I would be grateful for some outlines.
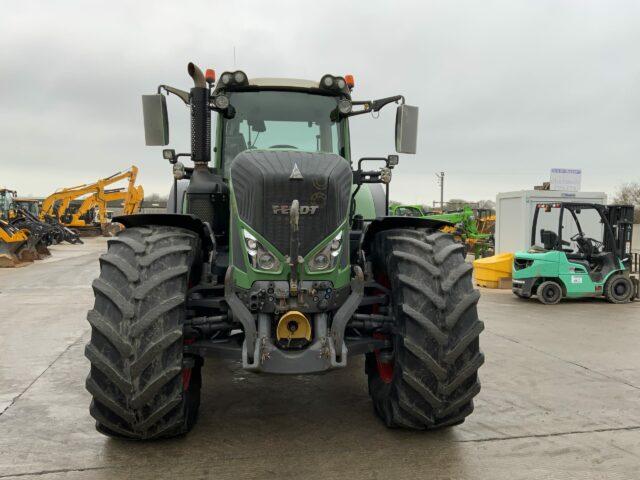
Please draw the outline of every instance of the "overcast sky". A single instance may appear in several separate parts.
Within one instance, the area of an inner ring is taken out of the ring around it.
[[[192,61],[220,72],[234,68],[233,47],[236,51],[236,68],[245,70],[250,77],[276,76],[318,79],[325,73],[355,75],[354,98],[367,99],[403,93],[409,103],[420,107],[420,130],[417,156],[402,155],[392,183],[392,198],[405,202],[430,203],[439,196],[434,171],[446,171],[445,198],[487,199],[502,191],[527,189],[548,179],[551,167],[582,168],[583,190],[613,192],[622,181],[640,181],[640,4],[638,0],[498,0],[383,2],[367,0],[335,1],[150,1],[146,2],[36,1],[21,0],[3,4],[0,20],[0,183],[26,194],[46,195],[59,187],[92,181],[134,164],[140,168],[139,178],[147,193],[168,193],[171,169],[161,156],[161,147],[144,147],[140,94],[153,93],[160,82],[187,89],[186,63]],[[394,108],[387,108],[377,120],[364,115],[351,120],[353,152],[356,156],[393,154]],[[169,101],[172,148],[188,151],[188,111],[172,96]]]

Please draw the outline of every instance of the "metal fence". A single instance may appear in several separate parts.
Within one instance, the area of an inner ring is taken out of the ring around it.
[[[640,253],[634,252],[633,251],[630,255],[631,269],[631,273],[640,273]]]

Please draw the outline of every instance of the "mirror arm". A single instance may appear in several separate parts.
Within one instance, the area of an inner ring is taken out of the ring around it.
[[[377,112],[390,103],[401,101],[401,105],[405,103],[404,96],[400,95],[396,96],[388,97],[381,99],[376,100],[354,101],[352,103],[353,106],[363,106],[363,108],[359,110],[354,110],[347,114],[340,114],[341,117],[349,117],[363,114],[373,112]]]
[[[190,93],[167,85],[159,85],[157,91],[158,94],[161,94],[163,89],[167,92],[167,96],[172,93],[180,98],[186,105],[190,104]]]
[[[377,112],[385,106],[390,103],[401,101],[403,105],[405,102],[404,98],[401,94],[396,96],[380,99],[372,101],[372,111]]]

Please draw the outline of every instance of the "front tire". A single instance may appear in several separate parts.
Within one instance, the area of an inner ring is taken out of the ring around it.
[[[108,252],[100,258],[100,277],[93,282],[95,303],[87,318],[92,328],[91,338],[84,352],[92,364],[85,386],[92,396],[90,412],[95,419],[97,430],[104,434],[135,439],[153,439],[171,437],[188,432],[196,422],[200,399],[200,359],[183,355],[185,308],[186,295],[190,279],[197,273],[195,264],[200,245],[199,237],[191,231],[175,227],[150,226],[125,229],[108,242]]]
[[[635,287],[629,277],[619,274],[611,277],[606,283],[604,289],[605,298],[611,303],[618,304],[628,303],[635,295]]]
[[[396,320],[395,332],[391,337],[388,351],[368,354],[366,362],[369,388],[375,410],[387,426],[425,430],[460,424],[473,410],[473,398],[481,391],[477,371],[485,359],[479,348],[479,335],[484,327],[478,316],[476,307],[480,294],[472,287],[471,276],[472,266],[463,260],[463,245],[454,241],[451,235],[440,232],[398,229],[382,232],[375,238],[374,269],[377,276],[387,281],[391,290],[393,315]]]

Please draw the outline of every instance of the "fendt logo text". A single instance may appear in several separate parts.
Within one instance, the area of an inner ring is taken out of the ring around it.
[[[299,209],[300,215],[312,215],[316,214],[319,209],[319,205],[300,205]],[[272,205],[273,214],[289,215],[290,211],[290,205]]]

